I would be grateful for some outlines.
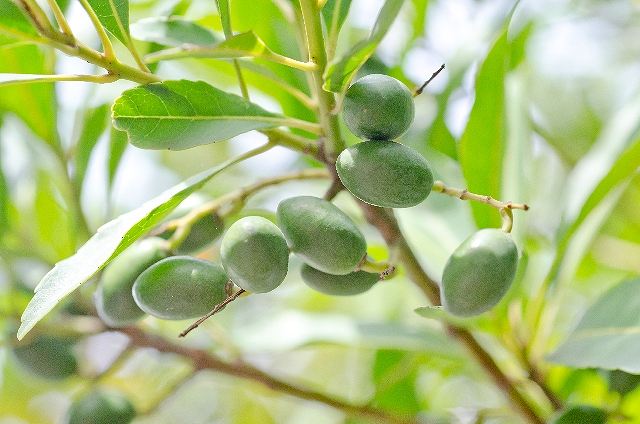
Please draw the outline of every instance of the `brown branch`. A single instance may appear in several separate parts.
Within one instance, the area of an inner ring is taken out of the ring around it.
[[[403,265],[408,276],[423,292],[434,306],[441,304],[438,284],[426,273],[403,235],[391,210],[382,209],[360,202],[361,207],[368,221],[377,228],[389,246],[393,246],[398,249],[398,258]],[[536,424],[543,424],[544,421],[530,403],[517,389],[514,382],[502,371],[491,356],[478,342],[468,330],[449,324],[444,324],[447,332],[465,346],[494,382],[508,397],[511,403],[528,422]]]
[[[430,82],[434,80],[441,71],[445,69],[445,64],[442,64],[431,76],[428,80],[423,83],[419,88],[415,90],[413,96],[415,97],[419,95],[420,95]]]
[[[225,300],[218,304],[208,313],[193,323],[187,328],[179,334],[179,337],[185,337],[188,333],[197,328],[205,321],[214,315],[221,311],[230,303],[237,299],[241,295],[246,292],[244,289],[241,289],[236,292],[229,295]]]
[[[128,335],[133,346],[140,347],[153,348],[161,352],[176,354],[189,359],[193,364],[196,370],[213,370],[229,375],[254,381],[259,383],[273,390],[303,399],[321,403],[342,411],[348,415],[364,417],[380,423],[402,424],[417,423],[416,417],[400,417],[379,409],[365,405],[354,405],[318,392],[312,391],[278,379],[251,365],[241,361],[227,362],[203,350],[191,348],[173,343],[161,337],[149,334],[136,327],[129,327],[116,330]]]

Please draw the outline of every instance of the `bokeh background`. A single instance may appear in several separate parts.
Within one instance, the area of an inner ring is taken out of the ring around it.
[[[517,283],[495,312],[473,322],[474,331],[508,373],[522,374],[507,345],[523,328],[522,304],[536,294],[558,250],[560,235],[577,216],[584,201],[637,132],[640,121],[640,2],[621,0],[410,0],[363,72],[387,73],[416,87],[444,62],[447,67],[416,101],[416,120],[402,140],[427,156],[439,178],[456,187],[466,187],[458,149],[462,137],[477,137],[477,151],[494,148],[495,137],[504,139],[504,162],[483,164],[479,172],[498,176],[501,199],[528,202],[532,210],[516,214],[514,233],[523,256]],[[94,330],[95,323],[73,314],[73,307],[90,305],[95,283],[86,284],[34,331],[51,334],[86,333],[73,347],[81,364],[79,375],[63,380],[41,379],[19,365],[14,356],[16,326],[35,285],[54,263],[72,254],[87,236],[78,221],[81,210],[91,231],[188,177],[265,141],[261,134],[249,133],[229,141],[178,152],[144,151],[128,146],[119,160],[120,141],[110,135],[109,105],[130,82],[95,86],[84,82],[0,87],[1,240],[0,259],[0,424],[61,423],[73,397],[95,385],[116,388],[127,394],[141,413],[135,423],[355,423],[360,421],[326,405],[281,394],[260,384],[210,371],[195,372],[184,358],[147,349],[130,349],[125,335]],[[366,402],[397,413],[418,414],[435,422],[521,423],[505,399],[459,344],[446,336],[438,322],[420,317],[413,311],[428,302],[402,274],[357,297],[338,298],[317,294],[301,283],[295,260],[285,284],[271,293],[242,298],[180,343],[209,350],[230,361],[238,357],[276,376],[357,404]],[[594,212],[580,225],[562,259],[554,293],[544,310],[540,353],[549,353],[568,335],[588,305],[611,286],[640,272],[640,179],[632,175],[604,197]],[[477,222],[495,223],[498,214],[489,209],[473,212],[468,203],[433,195],[421,206],[397,211],[401,224],[426,270],[437,279],[451,251],[477,228]],[[595,370],[577,370],[546,364],[550,385],[563,400],[617,408],[631,422],[640,422],[640,392],[634,391],[621,402]],[[289,6],[286,0],[233,0],[234,31],[253,30],[276,52],[299,58],[294,31],[282,11]],[[182,210],[258,179],[318,164],[282,147],[224,172],[184,205]],[[38,47],[0,42],[0,71],[18,73],[93,73],[92,65]],[[133,0],[131,4],[132,33],[136,37],[136,21],[153,16],[180,15],[222,33],[213,1]],[[231,63],[211,60],[163,62],[156,71],[165,78],[201,79],[232,92],[239,92]],[[272,110],[311,120],[310,112],[257,74],[247,71],[252,100]],[[339,40],[338,54],[368,34],[383,1],[355,0]],[[267,190],[252,198],[246,208],[269,216],[281,199],[299,194],[323,195],[326,182],[291,183]],[[383,260],[387,254],[384,243],[344,192],[335,201],[358,222],[369,240],[370,253]],[[98,47],[97,38],[79,3],[71,1],[66,12],[78,38]],[[478,70],[503,36],[510,50],[499,58],[512,64],[478,78]],[[146,318],[140,326],[173,340],[186,324]],[[479,92],[496,94],[495,103],[487,98],[471,134],[467,124]],[[301,73],[272,66],[281,78],[303,85]],[[199,256],[214,260],[219,256],[216,244]],[[75,176],[79,161],[87,161],[85,178]],[[496,135],[496,125],[504,124],[505,133]],[[155,46],[138,41],[143,52]],[[358,141],[344,129],[350,143]]]

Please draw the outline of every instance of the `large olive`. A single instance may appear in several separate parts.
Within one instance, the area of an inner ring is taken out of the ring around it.
[[[238,286],[250,292],[261,293],[268,292],[279,286],[284,280],[288,272],[289,252],[286,240],[278,227],[270,221],[264,218],[256,216],[249,216],[236,221],[229,229],[223,239],[221,246],[221,254],[222,264],[230,279]]]
[[[326,200],[310,196],[298,196],[281,201],[277,209],[277,222],[285,237],[292,251],[305,262],[315,268],[324,272],[337,275],[343,275],[354,271],[366,254],[366,240],[358,228],[348,216],[334,205]]]
[[[143,311],[155,317],[170,320],[179,320],[195,318],[204,315],[228,297],[225,288],[228,278],[222,267],[218,264],[213,263],[187,256],[176,256],[161,260],[142,273],[136,280],[133,286],[133,296],[136,303]]]
[[[85,395],[73,402],[68,413],[68,424],[128,424],[135,418],[136,414],[135,408],[125,396],[115,391],[95,390]]]
[[[348,128],[358,137],[365,140],[391,140],[400,136],[408,129],[414,118],[415,110],[412,94],[403,83],[392,77],[380,74],[372,74],[361,78],[351,85],[345,95],[343,107],[343,118]]]
[[[410,147],[394,142],[379,141],[359,143],[343,151],[339,156],[336,163],[337,172],[344,186],[355,196],[365,202],[379,207],[402,208],[414,206],[425,200],[431,191],[433,184],[433,175],[429,165],[425,158]]]
[[[36,337],[31,343],[14,347],[13,352],[16,358],[23,368],[40,377],[50,379],[62,379],[70,376],[76,373],[78,368],[77,360],[73,352],[73,342],[70,340],[42,334]]]
[[[114,327],[126,326],[134,323],[144,316],[144,312],[135,303],[131,292],[134,282],[139,275],[150,266],[168,256],[166,241],[160,238],[148,238],[131,246],[119,255],[105,268],[95,294],[94,300],[98,314],[105,323]]]
[[[329,295],[342,296],[347,296],[360,294],[367,291],[380,280],[379,274],[371,273],[363,271],[358,271],[343,275],[334,275],[325,273],[314,268],[308,265],[304,264],[301,270],[301,276],[304,282],[310,287],[315,290]]]
[[[575,405],[569,407],[557,415],[551,422],[553,424],[605,424],[607,420],[607,415],[605,411],[599,408],[586,405]]]
[[[514,280],[518,261],[518,254],[516,245],[510,235],[498,229],[484,229],[475,233],[462,243],[454,252],[445,266],[442,283],[443,293],[443,304],[446,310],[457,316],[472,316],[480,314],[494,307],[504,296]]]

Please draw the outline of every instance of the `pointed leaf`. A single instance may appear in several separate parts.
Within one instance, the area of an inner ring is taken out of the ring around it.
[[[110,134],[110,138],[108,158],[107,169],[108,192],[110,193],[113,186],[113,183],[123,155],[127,146],[127,136],[126,132],[120,131],[112,127]]]
[[[115,128],[128,132],[129,140],[134,146],[146,149],[161,149],[180,150],[227,139],[252,130],[268,128],[286,124],[287,120],[283,117],[269,112],[258,106],[236,95],[224,92],[203,82],[180,80],[146,85],[125,91],[113,106],[113,116]]]
[[[212,45],[220,41],[220,38],[206,28],[194,22],[178,17],[155,17],[143,19],[131,25],[131,33],[133,38],[147,42],[151,42],[167,46],[177,47],[185,44],[200,45]]]
[[[96,274],[115,257],[163,219],[187,197],[200,188],[213,177],[228,167],[238,162],[240,158],[236,158],[201,173],[169,189],[135,209],[105,224],[72,256],[56,264],[54,268],[46,274],[35,289],[35,294],[22,315],[22,323],[17,333],[20,340],[64,298]],[[263,147],[260,151],[264,151],[267,147]]]
[[[632,373],[640,373],[640,313],[640,279],[621,283],[608,291],[588,309],[575,330],[559,348],[548,357],[550,361],[578,368],[590,368],[619,369]]]
[[[88,2],[98,17],[103,26],[114,36],[124,44],[127,45],[130,38],[129,31],[129,4],[128,0],[88,0]]]
[[[336,39],[348,15],[352,0],[328,0],[324,6],[322,12],[327,29],[328,37],[330,39]]]
[[[343,56],[330,64],[325,71],[325,80],[324,89],[328,91],[337,92],[341,92],[346,89],[356,73],[373,53],[395,20],[405,0],[386,0],[378,16],[375,24],[368,38],[359,42],[355,45]]]
[[[76,143],[75,165],[74,180],[77,186],[81,187],[91,155],[99,139],[104,132],[107,124],[107,119],[109,108],[105,103],[104,105],[86,111],[82,125],[81,132]]]

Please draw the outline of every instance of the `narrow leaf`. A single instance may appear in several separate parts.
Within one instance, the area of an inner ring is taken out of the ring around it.
[[[343,56],[330,64],[325,71],[325,79],[324,90],[335,92],[340,92],[344,91],[360,68],[374,52],[378,45],[382,40],[395,20],[405,0],[386,0],[378,16],[375,24],[368,38],[359,42],[355,45]]]
[[[507,34],[505,30],[494,44],[477,74],[475,86],[475,100],[467,125],[459,143],[459,159],[469,191],[493,196],[500,197],[503,161],[506,134],[505,113],[505,79],[508,62],[508,53]],[[480,228],[500,226],[500,217],[495,211],[481,204],[472,203],[471,207],[476,223]]]
[[[640,316],[638,312],[640,308],[640,280],[636,279],[622,283],[608,291],[588,309],[577,327],[564,343],[553,353],[548,357],[550,361],[574,367],[585,368],[619,369],[632,373],[640,373]]]
[[[42,247],[45,247],[49,257],[54,261],[60,258],[67,256],[72,253],[76,243],[75,234],[70,217],[70,213],[64,205],[60,203],[60,197],[57,189],[50,178],[42,169],[37,175],[37,179],[34,208],[35,214],[35,231]]]
[[[112,127],[111,127],[107,169],[108,194],[110,193],[123,155],[127,146],[127,136],[126,132],[120,131]]]
[[[129,32],[129,4],[128,0],[88,0],[88,2],[98,17],[103,26],[114,36],[124,44],[127,45],[130,37]]]
[[[180,80],[146,85],[125,91],[113,106],[113,116],[115,128],[128,132],[129,140],[134,146],[146,149],[161,149],[180,150],[227,139],[252,130],[275,127],[287,123],[284,117],[271,113],[252,103],[236,95],[224,92],[203,82]]]
[[[323,17],[327,28],[328,38],[332,39],[336,39],[338,34],[348,15],[352,0],[328,0],[322,10]]]
[[[233,33],[231,25],[230,9],[229,0],[216,0],[217,8],[219,12],[224,33],[227,39],[232,37]]]
[[[54,268],[45,275],[36,288],[35,294],[22,315],[22,322],[18,332],[18,338],[22,339],[32,328],[66,296],[95,275],[115,257],[162,220],[188,196],[202,187],[205,183],[228,167],[247,157],[248,153],[242,157],[232,159],[218,166],[203,172],[171,188],[136,209],[121,216],[105,224],[72,256],[56,264]],[[268,145],[251,152],[256,154],[267,149]]]
[[[167,46],[177,47],[185,44],[200,45],[212,45],[220,41],[220,38],[206,28],[191,21],[178,17],[155,17],[143,19],[131,25],[131,34],[133,38],[143,41],[156,43]]]
[[[104,132],[107,124],[107,119],[109,108],[107,104],[87,110],[83,118],[82,128],[76,143],[75,165],[74,180],[76,185],[80,187],[84,179],[87,167],[92,153],[99,139]]]

